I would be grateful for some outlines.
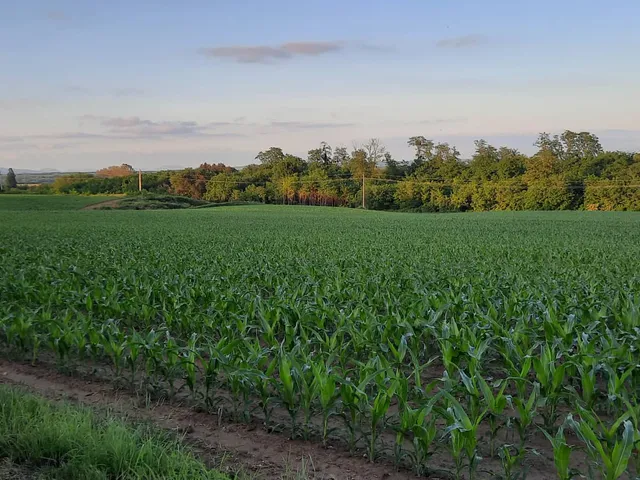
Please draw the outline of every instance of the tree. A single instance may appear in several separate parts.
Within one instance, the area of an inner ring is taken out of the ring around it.
[[[206,185],[206,191],[204,198],[207,200],[215,202],[225,202],[230,200],[236,183],[231,173],[221,173],[208,181]]]
[[[349,155],[346,147],[341,146],[335,148],[333,155],[333,163],[337,166],[342,167],[347,165],[349,161]]]
[[[498,164],[500,160],[498,150],[483,139],[474,141],[476,150],[469,165],[471,170],[471,175],[473,179],[484,181],[493,179],[497,176]]]
[[[259,152],[255,158],[265,165],[273,165],[284,159],[284,154],[281,148],[277,147],[272,147],[267,150]]]
[[[7,173],[5,177],[5,185],[6,189],[12,189],[17,188],[17,182],[16,175],[13,170],[12,168],[9,168]]]
[[[405,161],[399,162],[393,158],[389,152],[385,152],[384,157],[385,169],[384,171],[385,175],[390,178],[397,178],[406,176],[409,167]]]
[[[556,135],[552,136],[545,132],[539,134],[538,138],[534,145],[538,147],[541,151],[549,151],[562,162],[566,162],[572,165],[585,159],[595,157],[602,153],[603,149],[597,136],[588,132],[583,132],[577,133],[566,129],[561,135]]]
[[[368,142],[364,144],[362,148],[366,153],[366,160],[369,165],[374,168],[378,166],[382,162],[385,157],[386,152],[386,148],[378,138],[371,138]]]
[[[415,162],[424,162],[430,156],[432,151],[434,147],[434,143],[432,140],[428,140],[423,136],[414,136],[409,138],[408,145],[415,148]]]
[[[119,166],[112,166],[101,169],[96,171],[96,177],[105,178],[122,177],[129,176],[135,174],[135,171],[131,165],[123,164]]]
[[[315,149],[309,150],[307,162],[310,164],[318,164],[325,168],[327,168],[333,164],[332,149],[327,143],[323,141],[320,145],[320,147]]]

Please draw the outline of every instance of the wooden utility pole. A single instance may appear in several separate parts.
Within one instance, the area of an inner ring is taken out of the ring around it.
[[[139,191],[142,192],[142,174],[141,170],[139,170],[138,175],[138,177]]]
[[[362,184],[362,208],[365,209],[366,209],[365,195],[365,172],[363,167]]]

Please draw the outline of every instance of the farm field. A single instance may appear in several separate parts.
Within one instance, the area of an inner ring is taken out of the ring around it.
[[[151,402],[163,399],[206,411],[212,426],[225,422],[251,425],[266,433],[255,438],[293,438],[299,444],[315,446],[319,455],[351,451],[357,469],[369,460],[392,472],[436,478],[534,478],[634,478],[640,475],[640,350],[640,214],[605,212],[503,212],[452,214],[400,214],[329,208],[257,205],[171,211],[72,211],[71,202],[57,204],[0,196],[0,341],[5,365],[35,363],[38,367],[92,378],[144,396]]]
[[[28,211],[49,211],[72,210],[79,210],[85,207],[107,201],[119,198],[115,196],[81,196],[43,195],[15,194],[13,195],[0,195],[0,211],[15,211],[19,212]]]

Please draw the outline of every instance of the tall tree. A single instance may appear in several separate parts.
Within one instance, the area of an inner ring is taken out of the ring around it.
[[[389,152],[385,152],[384,157],[385,168],[384,172],[387,177],[393,178],[397,178],[406,176],[408,169],[408,165],[406,161],[399,162],[393,158]]]
[[[332,149],[327,143],[323,141],[318,148],[313,149],[308,151],[308,155],[307,162],[310,164],[318,164],[324,167],[324,168],[328,168],[333,162],[332,153]]]
[[[130,165],[126,164],[123,164],[118,166],[112,166],[101,169],[96,171],[96,177],[108,178],[121,177],[129,176],[135,174],[134,168]]]
[[[267,150],[259,152],[255,158],[263,164],[268,165],[272,165],[284,159],[285,154],[284,154],[282,149],[278,147],[272,147]]]
[[[337,166],[341,167],[346,166],[349,162],[349,155],[346,147],[340,146],[341,147],[336,147],[333,153],[333,163]]]
[[[376,138],[372,138],[364,144],[362,148],[366,153],[366,159],[368,164],[375,168],[383,161],[386,151],[386,147],[382,143],[380,139]]]
[[[498,164],[500,160],[498,150],[486,141],[482,139],[474,142],[476,149],[469,165],[472,178],[483,181],[494,179],[497,175],[498,168]]]
[[[17,180],[16,175],[13,170],[12,168],[9,168],[7,173],[5,177],[5,186],[8,190],[9,189],[17,188]]]

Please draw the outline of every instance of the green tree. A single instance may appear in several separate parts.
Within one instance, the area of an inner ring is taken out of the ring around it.
[[[500,157],[497,149],[482,139],[474,141],[476,149],[470,163],[471,175],[473,179],[485,181],[495,179],[498,175],[498,165],[500,161]]]
[[[339,167],[347,166],[349,162],[349,155],[346,147],[340,146],[341,147],[336,147],[333,153],[333,164]]]
[[[221,173],[208,181],[206,185],[206,191],[204,198],[207,200],[215,202],[225,202],[230,200],[233,194],[234,189],[237,184],[231,173]]]

